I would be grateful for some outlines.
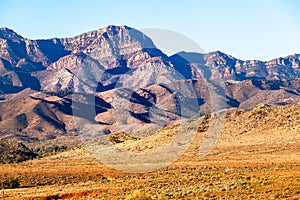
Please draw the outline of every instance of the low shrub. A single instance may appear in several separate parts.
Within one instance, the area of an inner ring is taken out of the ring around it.
[[[11,189],[20,187],[20,183],[18,178],[8,177],[3,177],[1,178],[0,179],[0,185],[1,189]]]
[[[132,195],[128,195],[126,198],[126,200],[152,200],[151,196],[149,194],[142,192],[138,190],[134,190]]]

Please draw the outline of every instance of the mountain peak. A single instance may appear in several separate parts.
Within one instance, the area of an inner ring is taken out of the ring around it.
[[[6,27],[0,27],[0,31],[8,31],[6,30],[12,31],[12,30]]]
[[[81,34],[71,38],[63,38],[60,40],[67,50],[73,52],[82,52],[91,55],[99,55],[99,51],[104,57],[117,56],[131,53],[145,49],[156,49],[155,45],[150,38],[145,35],[145,34],[138,30],[124,25],[120,26],[109,25],[107,27],[100,29]]]
[[[217,51],[209,52],[207,55],[214,57],[222,57],[234,59],[234,57],[228,54],[222,52],[218,50]]]
[[[10,29],[6,27],[1,27],[0,30],[0,38],[7,39],[19,39],[24,38],[18,34],[11,29]]]
[[[125,25],[119,25],[121,26],[115,25],[109,25],[105,28],[101,28],[101,29],[112,30],[121,29],[125,29],[129,30],[132,29],[132,28]]]

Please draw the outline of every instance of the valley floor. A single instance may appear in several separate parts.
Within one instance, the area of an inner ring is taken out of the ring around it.
[[[26,162],[21,165],[9,166],[1,166],[1,173],[7,173],[11,175],[19,176],[22,182],[23,188],[7,190],[4,191],[4,199],[115,199],[125,198],[136,190],[149,194],[154,199],[176,199],[180,198],[193,199],[276,199],[281,198],[296,199],[300,199],[300,155],[289,155],[293,152],[287,150],[285,156],[281,154],[282,152],[273,153],[271,152],[251,153],[247,156],[237,156],[219,157],[209,156],[204,160],[179,161],[166,168],[154,172],[143,174],[123,174],[107,168],[98,163],[87,155],[80,157],[78,154],[86,155],[82,150],[76,150],[68,153],[64,153],[56,157]]]
[[[194,142],[185,154],[171,165],[156,171],[140,174],[129,174],[114,170],[100,163],[87,152],[84,147],[47,157],[16,164],[0,165],[0,174],[18,177],[22,188],[4,190],[4,199],[122,199],[139,196],[149,196],[153,199],[282,199],[300,199],[300,132],[298,106],[290,106],[275,109],[263,108],[243,113],[238,113],[239,117],[236,117],[237,113],[233,113],[226,117],[226,122],[223,127],[222,134],[213,150],[204,158],[198,158],[199,149],[205,133],[200,131]],[[276,111],[281,113],[280,117],[285,118],[285,112],[289,113],[289,118],[296,117],[291,122],[277,118]],[[253,116],[252,124],[248,123]]]

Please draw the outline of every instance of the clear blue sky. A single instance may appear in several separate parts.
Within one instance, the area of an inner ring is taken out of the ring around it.
[[[272,58],[284,56],[295,53],[300,53],[300,1],[294,0],[194,0],[187,1],[171,0],[151,0],[145,1],[137,0],[35,0],[0,0],[0,27],[7,27],[30,39],[73,36],[78,34],[110,25],[127,25],[136,28],[159,28],[172,30],[187,36],[199,44],[206,52],[219,50],[242,59],[253,59],[268,60]]]

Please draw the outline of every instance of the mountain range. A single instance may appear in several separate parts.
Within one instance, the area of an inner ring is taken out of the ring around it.
[[[69,38],[56,38],[41,40],[32,40],[24,38],[8,28],[0,28],[0,138],[18,138],[24,140],[52,139],[58,136],[71,135],[76,135],[73,116],[101,125],[101,130],[106,134],[125,130],[131,131],[137,128],[136,124],[147,127],[150,123],[165,127],[181,118],[190,118],[222,109],[235,108],[247,110],[262,104],[275,104],[279,105],[299,103],[300,87],[300,53],[267,61],[250,60],[244,61],[218,51],[209,53],[181,52],[168,56],[158,49],[150,38],[136,29],[125,26],[110,26]]]

